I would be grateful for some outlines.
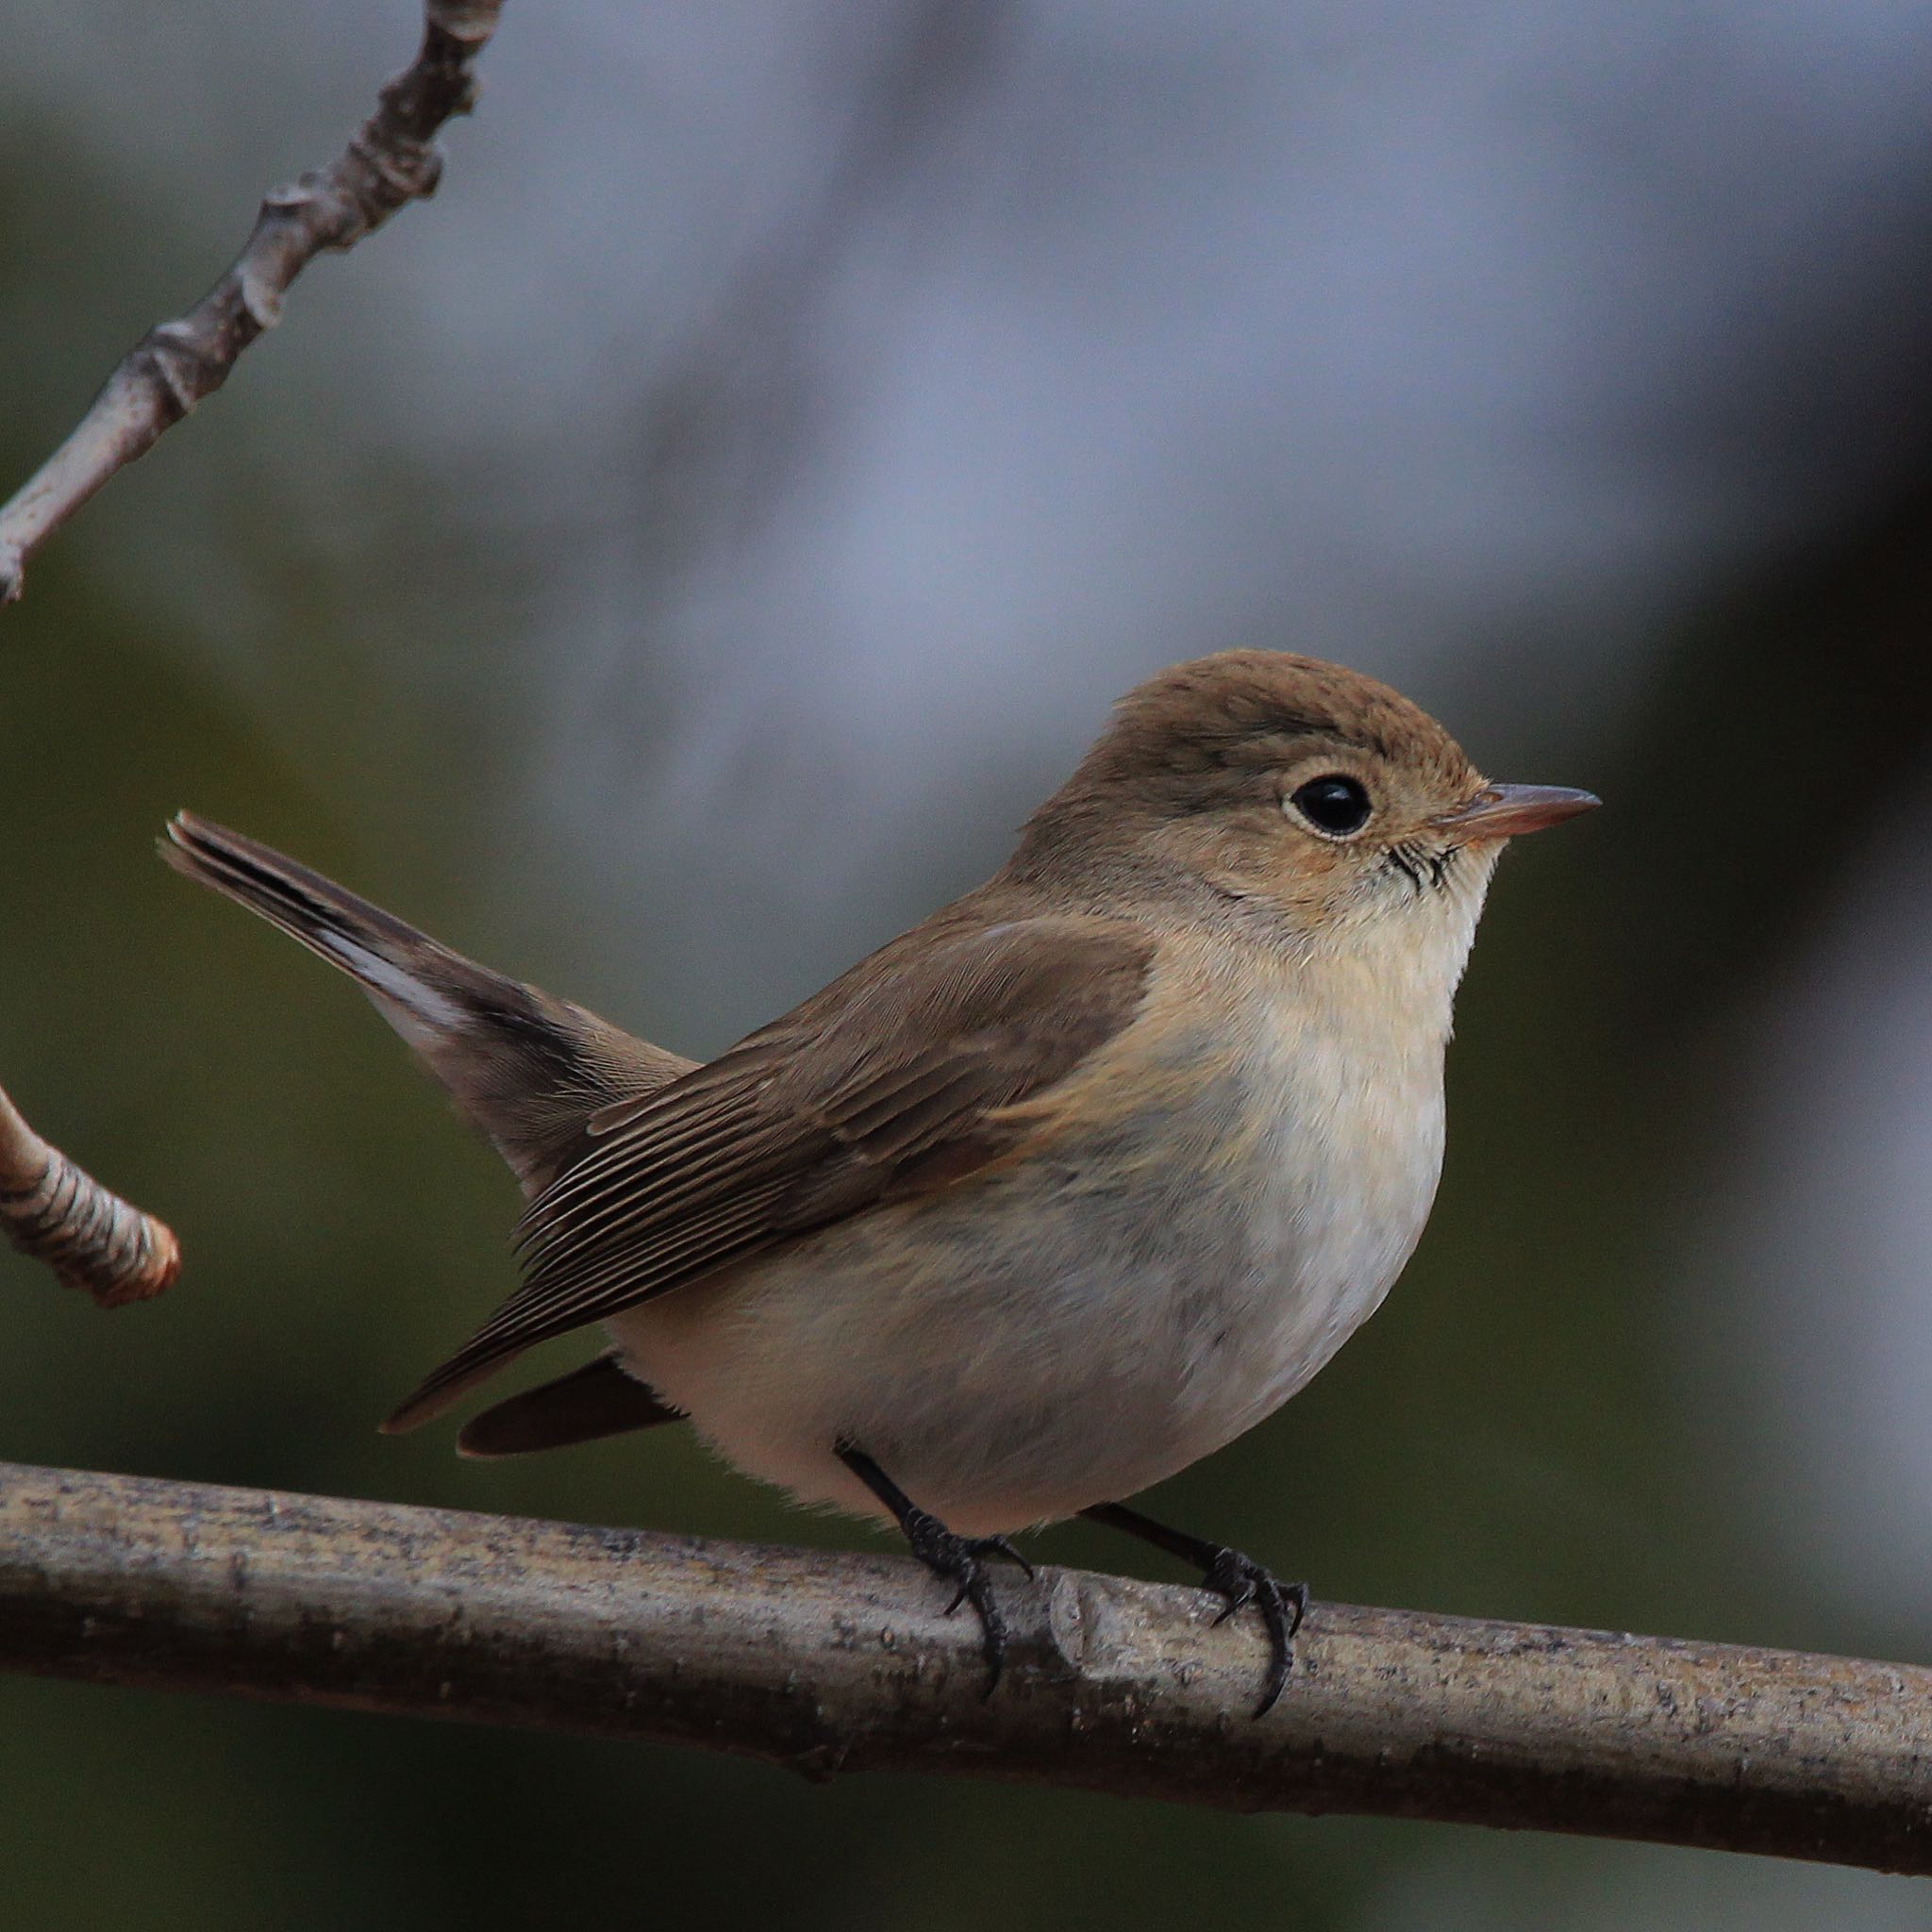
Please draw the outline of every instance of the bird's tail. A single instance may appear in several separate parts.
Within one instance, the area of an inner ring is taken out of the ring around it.
[[[358,980],[377,1008],[451,1093],[458,1110],[491,1140],[530,1193],[539,1190],[568,1163],[592,1111],[642,1095],[688,1070],[691,1062],[624,1033],[578,1007],[480,966],[330,880],[264,845],[186,811],[172,820],[159,850],[174,869],[243,905]]]

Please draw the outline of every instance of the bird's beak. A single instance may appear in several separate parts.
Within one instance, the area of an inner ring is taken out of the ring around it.
[[[1515,784],[1491,784],[1472,800],[1433,821],[1438,828],[1467,840],[1505,839],[1545,828],[1597,807],[1602,801],[1586,791],[1559,787]]]

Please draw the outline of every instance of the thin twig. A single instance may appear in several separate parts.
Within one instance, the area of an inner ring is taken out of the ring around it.
[[[4,1089],[0,1089],[0,1231],[20,1251],[47,1264],[64,1284],[85,1290],[105,1309],[158,1296],[174,1283],[181,1266],[178,1245],[172,1229],[107,1189],[35,1133]]]
[[[265,196],[252,234],[229,270],[188,314],[152,328],[113,372],[76,428],[0,511],[0,604],[20,597],[25,565],[63,524],[115,473],[146,452],[170,426],[222,384],[244,349],[278,319],[286,291],[318,252],[348,249],[411,199],[428,196],[436,187],[442,163],[433,139],[449,117],[469,111],[477,95],[473,65],[495,28],[503,0],[425,0],[424,39],[415,62],[382,88],[375,111],[333,163]]]
[[[1303,1631],[1289,1691],[1267,1720],[1248,1717],[1267,1653],[1259,1624],[1213,1624],[1218,1603],[1199,1593],[1050,1569],[998,1579],[1013,1641],[1002,1687],[990,1699],[971,1620],[944,1617],[945,1588],[908,1561],[709,1542],[650,1534],[0,1464],[0,1668],[48,1675],[691,1744],[762,1758],[819,1778],[879,1768],[1019,1780],[1244,1810],[1346,1811],[1553,1829],[1932,1873],[1932,1669],[1317,1603]]]

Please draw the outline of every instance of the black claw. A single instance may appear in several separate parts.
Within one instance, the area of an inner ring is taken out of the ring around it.
[[[834,1441],[834,1453],[891,1512],[906,1536],[914,1557],[936,1574],[958,1586],[945,1613],[949,1616],[970,1601],[981,1622],[984,1652],[990,1674],[985,1694],[990,1698],[999,1682],[1008,1636],[986,1574],[984,1558],[992,1555],[1007,1557],[1033,1577],[1033,1568],[1004,1536],[962,1537],[915,1504],[863,1449],[845,1438]]]
[[[1005,1536],[992,1536],[974,1540],[974,1546],[980,1553],[1004,1557],[1020,1568],[1029,1580],[1033,1580],[1036,1574],[1032,1565],[1015,1546]]]
[[[1292,1662],[1291,1641],[1302,1624],[1309,1599],[1306,1584],[1282,1585],[1271,1573],[1238,1551],[1170,1528],[1120,1503],[1102,1503],[1083,1508],[1082,1515],[1138,1538],[1203,1570],[1203,1586],[1222,1595],[1224,1607],[1214,1621],[1217,1626],[1252,1603],[1258,1606],[1271,1639],[1273,1657],[1262,1699],[1253,1715],[1258,1719],[1272,1708],[1286,1688]]]
[[[1216,1552],[1204,1575],[1203,1587],[1223,1596],[1225,1606],[1214,1621],[1217,1626],[1252,1603],[1258,1607],[1269,1634],[1273,1655],[1261,1699],[1252,1715],[1257,1720],[1273,1708],[1286,1689],[1292,1664],[1291,1641],[1301,1625],[1309,1599],[1306,1584],[1282,1584],[1270,1572],[1238,1551],[1226,1547]]]
[[[1032,1575],[1031,1567],[1003,1536],[969,1538],[956,1534],[924,1511],[912,1510],[904,1525],[912,1555],[940,1576],[954,1581],[958,1587],[945,1613],[950,1616],[964,1603],[970,1603],[980,1619],[989,1677],[985,1694],[990,1698],[1001,1679],[1008,1638],[1007,1626],[995,1602],[983,1558],[996,1555],[1009,1558]]]

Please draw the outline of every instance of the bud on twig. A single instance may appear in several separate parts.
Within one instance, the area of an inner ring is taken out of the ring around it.
[[[64,1284],[86,1290],[104,1309],[154,1297],[173,1285],[180,1266],[178,1243],[169,1227],[111,1192],[33,1131],[4,1090],[0,1088],[0,1229],[19,1251],[46,1263]]]

